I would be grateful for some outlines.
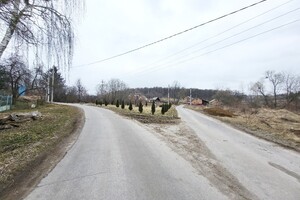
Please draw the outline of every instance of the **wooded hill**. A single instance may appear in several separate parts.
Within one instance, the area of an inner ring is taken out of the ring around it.
[[[163,98],[167,98],[168,96],[168,89],[170,97],[173,101],[177,101],[179,99],[183,99],[188,96],[190,96],[190,89],[184,88],[177,88],[159,87],[155,87],[147,88],[149,87],[146,87],[142,88],[135,88],[129,89],[130,93],[139,93],[147,97],[148,98],[158,97]],[[191,90],[193,99],[194,98],[201,98],[209,101],[213,99],[213,97],[217,92],[217,90],[206,89],[202,89],[192,88]]]

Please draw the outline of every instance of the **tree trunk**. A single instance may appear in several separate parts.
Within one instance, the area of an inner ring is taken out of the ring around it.
[[[0,44],[0,58],[1,58],[11,39],[16,29],[17,23],[19,22],[20,14],[18,13],[20,2],[20,0],[15,0],[13,13],[12,18],[11,18],[5,34]]]
[[[276,87],[274,87],[274,108],[278,107],[277,106],[277,98]]]

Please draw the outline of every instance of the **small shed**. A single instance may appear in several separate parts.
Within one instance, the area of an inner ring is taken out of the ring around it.
[[[191,104],[194,105],[203,105],[205,106],[209,104],[209,101],[205,100],[201,98],[192,98]],[[190,104],[190,97],[186,97],[185,100],[186,104]]]

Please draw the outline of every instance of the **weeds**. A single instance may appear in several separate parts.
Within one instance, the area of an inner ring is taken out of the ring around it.
[[[80,111],[74,107],[50,104],[46,104],[37,108],[42,114],[42,118],[34,121],[29,121],[19,124],[21,127],[0,131],[0,192],[9,185],[13,183],[16,176],[40,155],[45,152],[51,150],[60,140],[68,135],[73,131],[74,125],[77,121],[80,115]],[[18,110],[18,112],[28,112],[33,110],[23,109],[25,110]]]

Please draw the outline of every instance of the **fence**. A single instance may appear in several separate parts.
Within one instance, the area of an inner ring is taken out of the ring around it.
[[[0,95],[0,112],[11,109],[12,103],[12,96],[4,96]]]

